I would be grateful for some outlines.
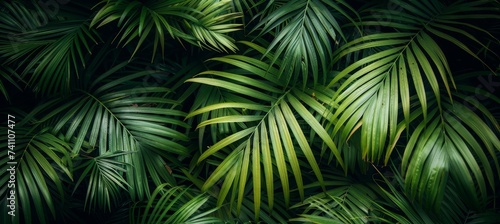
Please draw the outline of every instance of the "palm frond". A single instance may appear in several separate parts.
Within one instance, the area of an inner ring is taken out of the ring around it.
[[[343,167],[342,159],[335,144],[326,131],[315,116],[328,115],[326,107],[319,100],[298,88],[287,89],[283,90],[285,84],[278,77],[278,69],[274,68],[270,69],[270,65],[257,59],[238,55],[231,55],[212,59],[238,68],[234,70],[216,71],[207,71],[187,81],[211,86],[228,97],[193,111],[187,116],[190,117],[203,114],[198,128],[229,125],[232,133],[221,139],[217,139],[214,144],[202,153],[198,161],[202,161],[221,152],[227,153],[227,157],[220,162],[215,170],[203,185],[204,191],[224,180],[219,197],[219,206],[223,202],[231,189],[238,194],[237,209],[239,211],[247,184],[249,174],[252,173],[256,218],[260,209],[261,189],[265,184],[268,197],[268,205],[272,210],[274,198],[274,180],[279,177],[284,194],[286,206],[290,201],[290,192],[289,173],[293,174],[300,197],[304,198],[303,177],[303,167],[307,167],[313,171],[319,182],[323,183],[322,174],[315,156],[307,138],[308,134],[303,127],[305,125],[315,131],[313,135],[320,137],[334,154],[337,162]],[[324,87],[316,86],[319,91]],[[213,100],[218,98],[209,97]]]
[[[496,210],[497,211],[490,211],[475,213],[477,212],[470,212],[466,218],[466,222],[464,223],[471,224],[481,224],[494,223],[498,221],[498,217],[500,216],[500,211]]]
[[[89,207],[89,210],[102,209],[107,209],[111,212],[111,205],[116,205],[118,200],[120,197],[120,188],[126,190],[130,187],[122,175],[122,173],[128,171],[123,167],[131,165],[114,158],[128,154],[133,152],[122,152],[116,151],[112,152],[108,151],[94,158],[89,159],[78,167],[75,170],[84,169],[77,182],[76,181],[74,192],[82,182],[84,179],[88,179],[87,193],[85,203],[85,208]]]
[[[120,29],[120,33],[114,38],[118,40],[118,44],[127,45],[134,39],[138,39],[135,49],[131,56],[134,56],[149,36],[154,35],[153,48],[153,60],[158,47],[162,49],[162,55],[164,55],[165,45],[165,41],[169,36],[174,39],[183,40],[195,45],[217,51],[236,50],[233,39],[226,34],[238,30],[239,24],[229,23],[240,16],[236,13],[229,12],[231,7],[228,1],[195,1],[185,0],[163,1],[150,1],[143,3],[136,1],[122,1],[114,0],[112,1],[103,1],[99,4],[102,5],[93,19],[90,25],[98,28],[115,21]]]
[[[234,52],[238,49],[234,43],[234,39],[226,34],[240,29],[241,24],[236,24],[232,23],[235,19],[241,17],[240,13],[231,12],[231,5],[232,1],[228,0],[221,0],[217,1],[190,1],[188,5],[201,13],[192,15],[199,21],[192,23],[187,23],[190,30],[190,34],[196,39],[195,43],[200,47],[220,52]]]
[[[252,21],[259,12],[260,7],[264,5],[267,2],[264,0],[233,0],[232,3],[234,5],[235,11],[241,12],[242,13],[243,21],[245,22],[244,25],[246,25]],[[244,17],[248,15],[248,19]]]
[[[374,166],[378,174],[373,176],[341,177],[339,172],[332,172],[325,175],[328,191],[319,193],[308,198],[305,201],[294,206],[295,207],[304,209],[300,216],[289,221],[321,223],[409,223],[466,223],[470,221],[474,223],[476,217],[478,222],[489,220],[490,217],[495,214],[495,210],[488,210],[477,213],[467,209],[467,203],[457,190],[456,185],[452,183],[446,187],[444,197],[442,201],[443,205],[438,211],[431,211],[427,210],[419,203],[414,201],[408,196],[401,191],[405,184],[403,178],[393,164],[389,169],[382,173]],[[306,187],[311,190],[319,184],[313,183]]]
[[[340,37],[344,36],[338,21],[345,17],[349,20],[353,21],[349,14],[355,11],[343,1],[299,0],[291,1],[270,1],[268,5],[276,4],[281,6],[276,8],[271,7],[269,11],[263,10],[264,16],[256,26],[253,31],[260,30],[259,36],[266,34],[271,34],[275,37],[267,49],[266,54],[271,52],[275,55],[274,60],[269,64],[274,65],[278,60],[282,60],[278,75],[286,77],[285,81],[294,83],[299,81],[305,86],[312,79],[312,83],[317,84],[321,83],[325,84],[327,74],[331,68],[331,63],[333,56],[333,49],[338,45]]]
[[[88,18],[75,17],[71,17],[65,20],[54,22],[47,24],[49,17],[45,11],[41,9],[39,5],[35,3],[36,12],[29,11],[26,6],[15,1],[11,3],[4,3],[6,7],[10,9],[10,13],[1,17],[0,22],[1,32],[4,32],[2,36],[7,37],[0,40],[0,53],[5,59],[5,63],[14,63],[18,66],[14,70],[20,70],[21,75],[36,92],[43,91],[42,93],[69,92],[72,84],[78,76],[80,69],[86,65],[86,61],[85,57],[92,52],[92,47],[97,44],[100,37],[94,30],[89,28],[89,23],[84,21]],[[76,72],[76,76],[70,75]]]
[[[244,195],[239,212],[234,209],[234,204],[232,201],[236,200],[237,194],[236,190],[231,192],[231,201],[223,204],[217,207],[217,211],[214,212],[213,216],[225,221],[226,222],[231,222],[244,223],[258,221],[266,223],[285,223],[291,217],[288,211],[284,206],[283,196],[280,192],[276,192],[278,196],[274,199],[275,204],[274,204],[272,209],[265,203],[260,203],[260,211],[258,211],[258,217],[255,217],[255,199],[253,193],[253,191],[247,190]],[[183,170],[185,177],[196,186],[200,191],[203,187],[204,180],[199,178],[200,177],[196,174],[189,173],[187,170]],[[216,206],[218,200],[220,189],[217,185],[205,192],[210,195],[209,202],[211,205]],[[262,195],[258,198],[266,198],[266,192],[261,192]]]
[[[391,175],[383,174],[378,170],[380,179],[376,178],[378,187],[374,189],[380,197],[374,204],[374,210],[380,211],[379,217],[385,219],[384,223],[475,223],[491,223],[494,216],[498,214],[498,209],[494,208],[487,208],[480,211],[469,207],[469,204],[467,196],[462,195],[460,189],[456,187],[462,183],[451,181],[444,189],[444,197],[442,201],[442,205],[438,211],[432,211],[425,209],[423,205],[411,199],[411,197],[401,191],[405,184],[404,178],[394,165],[391,165]]]
[[[417,203],[413,203],[399,188],[404,185],[403,183],[403,179],[400,174],[397,170],[393,168],[393,181],[391,181],[386,177],[384,175],[380,175],[385,185],[378,183],[379,188],[378,188],[381,192],[381,196],[386,197],[386,203],[375,203],[374,205],[382,212],[387,215],[388,219],[394,220],[393,223],[402,223],[406,224],[417,223],[435,223],[431,215]]]
[[[382,11],[390,16],[391,21],[370,21],[370,17],[357,25],[367,26],[376,24],[388,28],[390,32],[368,34],[345,44],[336,51],[334,62],[338,63],[347,55],[373,49],[378,49],[374,53],[348,65],[330,82],[331,86],[340,85],[333,99],[335,103],[340,105],[333,116],[338,120],[332,134],[342,136],[339,142],[345,142],[353,132],[360,131],[363,159],[374,162],[379,162],[383,157],[386,164],[403,129],[398,126],[400,110],[402,111],[407,127],[411,118],[411,104],[415,103],[414,98],[415,94],[422,109],[423,117],[427,120],[428,102],[433,99],[437,99],[437,107],[442,109],[441,102],[443,98],[440,90],[445,88],[448,98],[452,98],[452,89],[456,88],[451,69],[443,50],[437,40],[445,39],[477,58],[480,58],[468,48],[468,42],[485,46],[474,37],[475,32],[495,38],[485,30],[471,23],[455,21],[461,19],[476,19],[476,13],[481,13],[485,10],[483,1],[468,3],[460,1],[451,5],[435,4],[427,1],[406,3],[396,1],[392,3],[406,10],[404,14],[396,10],[386,9]],[[497,15],[483,13],[484,18],[498,19]],[[459,28],[466,25],[474,31],[459,30]],[[454,38],[444,33],[453,33]]]
[[[163,184],[158,186],[149,199],[147,204],[137,204],[132,207],[130,211],[130,222],[133,223],[211,223],[223,223],[221,219],[209,216],[219,208],[210,207],[208,203],[209,201],[209,196],[195,192],[188,187],[178,186],[171,186],[168,184]]]
[[[18,114],[15,129],[0,137],[1,156],[0,195],[9,195],[15,190],[16,217],[0,214],[0,223],[93,223],[284,223],[288,222],[339,223],[492,223],[498,215],[498,182],[500,178],[500,106],[498,94],[500,2],[496,0],[347,1],[341,0],[133,0],[49,1],[16,0],[0,2],[0,95],[0,101],[10,106],[0,108],[0,114]],[[0,203],[5,208],[12,201],[3,196]],[[14,177],[17,181],[14,189],[9,181]],[[4,124],[0,131],[5,133],[9,127]],[[12,145],[14,130],[17,146]]]
[[[457,102],[443,101],[442,104],[446,111],[445,115],[441,115],[437,107],[430,112],[429,120],[420,122],[411,135],[404,152],[402,163],[402,171],[405,176],[406,191],[412,199],[416,199],[422,203],[428,208],[439,209],[446,187],[449,178],[456,183],[456,187],[469,206],[475,209],[484,209],[488,196],[487,190],[488,186],[495,191],[495,181],[498,177],[499,164],[495,150],[500,149],[500,142],[491,128],[476,114],[472,110]]]
[[[40,223],[45,223],[56,218],[56,207],[55,194],[64,201],[63,183],[60,176],[65,176],[72,178],[73,174],[70,170],[72,162],[70,156],[70,148],[69,144],[49,133],[43,131],[37,132],[29,132],[29,129],[16,125],[12,133],[15,137],[14,147],[7,147],[7,134],[0,137],[2,149],[12,148],[14,151],[2,150],[2,169],[15,171],[3,172],[0,177],[3,182],[0,192],[3,195],[8,195],[5,193],[14,190],[16,199],[16,215],[24,217],[26,223],[31,223],[35,217]],[[7,184],[11,174],[15,175],[13,185]],[[2,127],[2,132],[7,133],[6,128]]]
[[[368,182],[362,183],[363,182],[353,180],[347,177],[342,177],[340,172],[331,172],[332,178],[327,179],[329,190],[309,197],[301,203],[294,206],[304,208],[304,210],[299,217],[291,219],[290,221],[304,222],[321,223],[377,223],[383,220],[376,212],[375,205],[379,199],[372,183]]]
[[[175,108],[178,102],[165,97],[171,90],[161,86],[147,85],[142,81],[144,77],[151,75],[152,71],[129,72],[124,74],[118,71],[125,68],[128,63],[123,61],[95,79],[87,78],[88,83],[82,85],[85,89],[77,89],[70,96],[58,96],[40,105],[27,117],[26,122],[31,121],[36,126],[43,126],[51,123],[51,132],[63,134],[65,140],[72,143],[72,156],[97,154],[102,155],[114,152],[135,152],[115,158],[119,161],[131,165],[126,167],[125,178],[130,185],[129,190],[132,199],[143,199],[150,194],[149,180],[158,185],[165,182],[175,182],[167,168],[165,158],[170,158],[174,164],[179,159],[174,156],[161,156],[167,154],[179,156],[186,156],[190,153],[180,142],[188,140],[187,136],[180,131],[190,126],[179,120],[187,114]],[[59,109],[55,110],[50,109],[57,105]]]
[[[9,96],[8,89],[5,84],[9,84],[16,88],[20,90],[22,88],[18,85],[17,81],[18,82],[17,80],[21,80],[20,76],[15,71],[8,67],[3,65],[0,69],[0,78],[1,76],[0,83],[0,91],[7,101],[8,99],[9,101]],[[4,84],[4,81],[8,82]]]

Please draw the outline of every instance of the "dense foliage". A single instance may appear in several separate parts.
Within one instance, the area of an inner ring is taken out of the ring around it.
[[[493,223],[499,218],[500,144],[499,138],[500,92],[500,2],[492,0],[423,1],[265,0],[110,0],[95,1],[59,0],[23,1],[0,2],[0,89],[2,100],[0,139],[2,223],[242,223],[254,222],[273,223],[296,222],[333,223]],[[15,131],[15,188],[9,187],[9,148],[7,131],[9,127]],[[7,215],[10,190],[15,190],[16,217]],[[15,127],[6,126],[8,114],[15,116]]]

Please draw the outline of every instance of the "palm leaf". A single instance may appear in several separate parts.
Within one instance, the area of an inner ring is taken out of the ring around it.
[[[469,19],[476,19],[475,14],[487,9],[481,6],[486,3],[479,1],[471,5],[462,1],[451,5],[435,4],[426,1],[421,2],[403,3],[395,0],[394,4],[403,8],[408,13],[402,13],[394,9],[383,9],[384,13],[390,15],[391,21],[373,21],[373,16],[367,16],[366,20],[357,24],[367,26],[377,24],[394,31],[379,33],[369,34],[348,42],[336,51],[334,62],[341,62],[341,59],[350,54],[376,49],[375,53],[349,64],[330,82],[330,86],[340,85],[333,98],[335,103],[340,105],[333,117],[338,120],[332,134],[342,136],[339,142],[345,142],[354,131],[361,131],[361,144],[363,159],[374,162],[379,162],[384,156],[386,164],[395,145],[391,142],[397,142],[402,130],[398,128],[400,109],[408,127],[411,117],[411,105],[415,102],[412,97],[416,95],[425,119],[427,119],[428,103],[430,99],[436,99],[438,108],[441,108],[442,95],[440,89],[444,89],[451,100],[452,90],[455,85],[449,65],[443,49],[438,45],[438,40],[442,38],[452,41],[453,44],[478,58],[468,47],[469,43],[483,45],[474,38],[474,34],[466,30],[459,30],[460,27],[466,24],[478,33],[493,37],[486,31],[470,23],[461,22],[455,23],[458,18],[450,15],[456,15],[460,14],[460,18]],[[499,19],[496,15],[484,13],[485,18]],[[451,31],[460,40],[448,36]],[[451,21],[444,25],[444,21]]]
[[[65,141],[72,141],[72,156],[96,154],[101,155],[116,152],[135,152],[114,158],[119,162],[131,165],[125,167],[125,179],[130,186],[128,190],[133,200],[142,199],[150,194],[149,180],[158,185],[164,182],[175,182],[167,168],[165,158],[177,163],[178,159],[171,155],[186,156],[190,153],[180,142],[188,140],[187,136],[180,131],[190,126],[179,120],[185,113],[176,109],[177,102],[168,98],[164,98],[171,90],[164,87],[152,85],[150,86],[138,80],[151,75],[152,71],[131,72],[124,74],[116,71],[126,68],[127,62],[123,62],[115,66],[95,79],[88,78],[82,86],[89,89],[77,89],[72,95],[56,97],[40,105],[29,115],[26,121],[36,120],[35,126],[50,124],[54,133],[63,133]],[[88,167],[96,166],[91,163]],[[55,106],[58,110],[52,110]]]
[[[419,204],[413,202],[403,193],[399,189],[400,186],[403,186],[403,179],[399,173],[393,168],[394,176],[394,181],[390,181],[388,178],[381,174],[383,181],[387,187],[385,187],[378,183],[380,189],[382,193],[381,196],[386,196],[386,203],[379,203],[373,204],[390,218],[395,221],[392,223],[403,223],[407,224],[414,223],[434,223],[433,220],[432,215],[428,214]],[[397,212],[390,208],[393,207],[398,210]]]
[[[131,56],[134,56],[149,36],[154,35],[153,49],[161,48],[164,56],[165,40],[169,35],[172,39],[183,40],[195,45],[217,51],[236,50],[233,39],[226,34],[238,30],[239,24],[228,23],[237,18],[239,14],[230,12],[230,6],[227,1],[219,1],[215,3],[212,1],[188,1],[184,0],[164,1],[150,1],[144,4],[136,1],[131,2],[114,0],[112,1],[101,1],[101,6],[91,23],[91,27],[101,27],[112,22],[117,21],[120,28],[119,34],[114,38],[118,40],[118,44],[128,45],[133,39],[138,39],[135,49]],[[156,52],[154,50],[152,60]]]
[[[437,211],[430,211],[424,208],[420,203],[416,202],[401,191],[405,184],[401,173],[396,169],[394,165],[391,165],[391,175],[387,175],[387,172],[383,174],[379,171],[381,179],[376,179],[378,187],[374,189],[381,197],[374,203],[375,209],[380,211],[379,216],[385,219],[384,223],[490,223],[492,219],[499,212],[494,208],[489,208],[480,211],[470,208],[467,196],[462,195],[457,187],[458,182],[451,181],[444,189],[444,196],[441,208]]]
[[[117,151],[113,152],[108,151],[88,160],[75,169],[84,169],[77,182],[76,181],[74,192],[82,182],[84,179],[88,179],[87,193],[85,203],[85,208],[89,207],[89,210],[95,210],[96,208],[103,209],[107,208],[111,212],[111,206],[117,204],[117,201],[120,197],[120,188],[126,190],[130,187],[121,174],[122,173],[127,171],[124,167],[129,164],[120,161],[115,158],[121,156],[131,153],[131,152],[126,153]]]
[[[299,0],[291,1],[269,1],[268,6],[269,10],[262,10],[263,17],[253,30],[260,29],[259,36],[266,34],[271,34],[275,37],[268,47],[265,54],[272,53],[276,56],[270,64],[273,65],[279,60],[283,60],[278,73],[279,76],[286,75],[286,82],[295,82],[299,81],[305,86],[312,76],[313,84],[325,83],[327,74],[331,68],[331,63],[333,56],[332,50],[338,45],[340,37],[344,37],[338,21],[345,17],[349,20],[353,21],[348,13],[356,13],[343,1]],[[271,7],[274,4],[280,7]]]
[[[331,172],[327,180],[329,190],[310,196],[303,202],[294,206],[295,207],[305,209],[299,217],[291,219],[290,221],[320,223],[368,223],[382,221],[383,219],[374,211],[375,205],[379,199],[373,186],[374,183],[357,181],[346,177],[342,177],[340,172]],[[312,184],[308,187],[313,188]]]
[[[428,121],[422,121],[412,134],[404,152],[402,164],[402,171],[405,176],[406,190],[412,199],[415,198],[429,208],[439,209],[447,182],[454,181],[459,192],[470,207],[476,209],[484,209],[488,197],[487,188],[495,189],[495,179],[499,177],[495,174],[500,169],[495,150],[500,149],[500,142],[493,131],[486,123],[470,109],[457,102],[447,102],[442,104],[446,110],[445,116],[441,117],[437,109],[432,110]]]
[[[322,184],[322,176],[313,149],[310,145],[303,125],[307,124],[334,154],[339,164],[343,166],[342,159],[334,143],[315,115],[328,114],[326,108],[312,96],[299,89],[280,90],[284,85],[277,75],[278,69],[272,69],[269,75],[268,70],[270,65],[262,61],[245,56],[231,55],[226,57],[213,58],[212,60],[226,63],[239,68],[235,70],[215,71],[207,71],[187,81],[208,85],[232,97],[221,98],[222,101],[212,103],[191,112],[188,117],[204,114],[197,128],[209,126],[229,125],[234,124],[232,134],[217,141],[202,153],[198,161],[202,161],[221,152],[227,153],[227,157],[220,162],[217,168],[206,181],[202,189],[206,190],[224,180],[219,197],[219,206],[223,202],[230,191],[237,192],[238,197],[237,210],[239,211],[247,184],[249,172],[253,175],[253,183],[256,218],[260,207],[260,190],[263,183],[259,180],[265,180],[266,190],[268,197],[268,205],[272,210],[274,198],[274,179],[279,177],[284,194],[286,206],[290,201],[290,186],[288,173],[293,174],[300,197],[304,198],[303,177],[303,167],[309,167]],[[234,101],[230,99],[241,100],[245,101]],[[325,87],[316,87],[320,89]]]
[[[3,196],[10,190],[15,190],[16,202],[16,216],[20,216],[24,217],[26,223],[31,223],[35,217],[40,223],[45,223],[56,218],[56,195],[64,201],[63,182],[62,184],[61,175],[72,178],[70,152],[70,147],[67,143],[53,135],[44,131],[36,132],[30,132],[26,129],[17,124],[12,133],[16,136],[15,139],[14,155],[7,150],[2,150],[2,167],[6,170],[15,166],[15,188],[8,188],[7,181],[10,177],[11,172],[3,172],[0,178],[3,182],[0,192]],[[7,135],[2,135],[2,148],[7,149]],[[2,128],[3,132],[7,133],[6,128]],[[11,162],[15,164],[8,164]]]
[[[208,196],[195,192],[188,187],[176,186],[170,186],[167,184],[163,184],[158,186],[151,196],[147,204],[137,204],[132,207],[130,211],[130,222],[137,223],[222,223],[222,220],[209,216],[219,208],[208,207],[209,200],[209,196]]]
[[[76,77],[70,75],[75,72],[78,77],[79,70],[86,65],[86,61],[85,57],[92,52],[91,47],[95,45],[100,38],[98,34],[94,30],[89,28],[89,24],[84,21],[88,18],[75,14],[66,20],[48,23],[49,17],[46,12],[42,10],[38,4],[34,5],[36,13],[30,12],[24,5],[20,5],[16,2],[6,3],[11,12],[6,15],[0,21],[0,27],[9,40],[0,40],[0,53],[5,59],[5,63],[15,63],[20,68],[22,77],[36,90],[43,91],[42,93],[69,92],[72,85]]]
[[[2,66],[0,69],[0,77],[3,79],[0,79],[0,91],[2,94],[7,99],[5,100],[9,100],[9,96],[8,89],[5,85],[3,81],[4,80],[8,82],[8,84],[9,84],[18,89],[21,90],[21,89],[16,80],[20,80],[20,78],[18,74],[13,70],[11,68]]]
[[[283,206],[284,204],[283,197],[275,198],[275,204],[272,209],[266,204],[259,201],[260,211],[258,211],[258,220],[255,216],[255,201],[256,203],[255,194],[251,191],[246,191],[242,200],[242,204],[239,212],[234,209],[234,203],[230,202],[217,207],[217,211],[214,212],[213,216],[226,221],[233,221],[237,220],[238,223],[244,223],[259,220],[266,223],[285,223],[290,217],[288,210]],[[220,189],[215,186],[210,189],[207,192],[210,196],[208,203],[216,205],[218,200],[218,193]],[[186,177],[200,189],[203,187],[203,180],[198,178],[187,172],[187,170],[183,170]],[[261,192],[258,196],[266,199],[266,192]],[[232,197],[235,198],[237,193],[233,191]]]

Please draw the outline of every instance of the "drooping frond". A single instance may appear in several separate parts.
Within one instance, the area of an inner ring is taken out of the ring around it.
[[[67,143],[55,136],[45,131],[35,132],[30,132],[28,128],[17,125],[8,132],[6,127],[0,128],[3,133],[11,133],[14,140],[13,144],[8,144],[8,135],[5,134],[0,137],[2,150],[0,151],[3,172],[0,176],[0,179],[5,181],[1,184],[0,193],[3,195],[11,195],[6,193],[14,190],[15,205],[23,210],[14,209],[16,215],[25,217],[25,222],[30,223],[33,221],[32,213],[37,215],[40,222],[44,223],[48,220],[57,216],[55,194],[64,201],[64,197],[62,177],[72,178],[73,174],[70,170],[72,166],[72,161],[70,155],[70,147]],[[8,180],[12,180],[9,184]]]
[[[29,11],[28,6],[22,5],[16,1],[3,4],[9,9],[8,13],[4,12],[0,20],[0,31],[2,34],[0,40],[0,55],[6,60],[1,63],[15,63],[16,67],[11,67],[15,70],[19,70],[20,74],[34,90],[45,94],[50,93],[66,93],[70,91],[70,87],[78,78],[79,71],[87,65],[86,56],[92,54],[92,47],[97,44],[100,39],[99,34],[93,29],[89,28],[89,23],[85,21],[87,18],[80,15],[71,17],[61,20],[48,22],[51,17],[38,4],[34,4],[36,11]]]
[[[133,57],[149,37],[153,36],[153,60],[157,48],[161,48],[162,56],[165,52],[165,42],[169,37],[173,39],[186,41],[194,45],[218,51],[235,51],[236,47],[233,40],[227,33],[238,30],[240,25],[231,23],[235,19],[239,17],[239,13],[230,12],[231,6],[227,0],[219,1],[212,1],[204,0],[200,1],[188,0],[184,0],[164,1],[156,0],[144,2],[136,1],[107,0],[102,2],[96,7],[100,7],[96,15],[91,22],[91,27],[101,27],[112,22],[116,22],[120,30],[115,38],[119,45],[127,45],[133,40],[137,39],[137,43],[134,51],[130,57]]]
[[[353,9],[349,7],[347,3],[343,1],[301,0],[293,0],[291,1],[269,1],[266,10],[261,10],[262,17],[260,21],[253,30],[255,31],[259,30],[259,36],[268,35],[272,35],[274,38],[266,50],[266,54],[273,53],[275,56],[270,65],[276,64],[279,59],[281,61],[277,75],[286,77],[285,82],[301,82],[304,88],[309,81],[315,84],[325,84],[327,75],[331,68],[334,48],[337,48],[340,38],[345,38],[338,21],[353,21],[350,14],[355,14]],[[272,7],[276,5],[280,7]]]
[[[72,157],[80,154],[89,155],[96,153],[100,155],[116,152],[135,152],[115,158],[119,161],[130,165],[125,166],[125,178],[130,186],[129,191],[132,198],[142,199],[149,195],[149,180],[158,185],[164,182],[175,182],[167,169],[168,163],[162,155],[169,154],[186,156],[190,153],[181,142],[188,140],[187,136],[180,131],[190,126],[180,120],[187,114],[175,108],[178,102],[161,96],[166,96],[171,90],[161,86],[144,84],[144,78],[150,76],[152,71],[144,71],[115,74],[128,63],[123,61],[95,79],[87,79],[86,89],[77,89],[71,96],[59,96],[42,104],[29,115],[27,121],[35,121],[34,125],[40,125],[51,124],[51,131],[55,133],[63,133],[65,141],[72,142]],[[58,110],[50,109],[57,104]],[[169,158],[173,161],[178,161],[173,157]]]
[[[7,91],[7,86],[5,85],[11,85],[18,89],[21,89],[16,80],[20,80],[20,78],[17,72],[6,66],[2,66],[1,68],[0,66],[0,91],[4,97],[8,100],[9,100],[9,95]],[[4,81],[8,81],[6,82],[4,84]]]
[[[500,168],[498,163],[497,152],[500,148],[500,142],[494,131],[471,109],[456,101],[452,103],[447,100],[441,103],[446,112],[441,115],[437,107],[431,110],[427,121],[421,121],[411,135],[404,152],[402,163],[402,172],[405,177],[405,183],[406,191],[412,199],[416,199],[427,207],[439,210],[448,181],[453,181],[458,191],[470,207],[483,210],[488,198],[487,188],[495,189],[495,180],[499,177],[498,172]]]
[[[130,187],[125,179],[123,178],[122,173],[127,171],[124,166],[131,165],[113,158],[128,154],[118,151],[113,152],[108,151],[94,158],[91,158],[81,164],[77,169],[83,169],[82,173],[76,183],[73,192],[77,189],[83,180],[88,179],[87,194],[86,193],[85,207],[89,209],[87,210],[106,209],[111,212],[111,205],[116,205],[120,196],[120,189],[126,190]]]

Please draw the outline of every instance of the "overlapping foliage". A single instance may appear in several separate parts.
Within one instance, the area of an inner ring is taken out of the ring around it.
[[[409,1],[391,0],[374,3],[337,0],[262,1],[258,0],[149,0],[145,1],[117,0],[74,2],[19,1],[1,2],[0,19],[0,91],[4,97],[1,113],[16,115],[16,192],[17,216],[13,218],[2,213],[2,222],[80,223],[93,222],[167,223],[288,222],[338,223],[489,223],[498,213],[498,186],[500,178],[499,99],[495,94],[498,90],[500,4],[496,1]],[[2,173],[0,193],[6,196],[9,173]],[[7,150],[1,150],[2,169],[7,169]],[[0,146],[7,149],[7,138],[0,135]]]

